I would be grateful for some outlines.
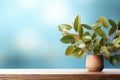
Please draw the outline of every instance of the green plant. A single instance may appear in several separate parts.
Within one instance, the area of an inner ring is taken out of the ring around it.
[[[66,48],[65,55],[69,56],[73,56],[79,58],[83,57],[86,52],[88,52],[88,54],[93,55],[104,55],[104,57],[108,60],[109,60],[112,65],[116,65],[117,60],[119,63],[120,61],[120,54],[117,54],[117,53],[120,49],[120,21],[117,22],[119,23],[115,23],[114,20],[110,19],[108,20],[103,16],[101,17],[91,26],[87,24],[83,24],[82,25],[81,20],[79,15],[77,15],[74,21],[73,25],[67,24],[62,24],[58,26],[59,30],[60,31],[61,31],[63,36],[62,37],[60,40],[62,42],[66,44],[68,44],[70,45]],[[71,30],[72,29],[74,30]]]

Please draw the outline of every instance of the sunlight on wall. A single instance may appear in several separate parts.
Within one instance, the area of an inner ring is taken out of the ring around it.
[[[50,43],[45,40],[42,39],[44,38],[40,38],[41,36],[36,33],[37,32],[33,29],[27,28],[24,29],[23,27],[23,29],[18,31],[16,34],[15,39],[15,43],[17,44],[15,44],[17,48],[16,49],[21,52],[20,55],[25,55],[23,56],[27,58],[25,59],[31,60],[29,61],[34,60],[41,58],[47,62],[52,64],[52,63],[56,62],[56,58],[58,60],[62,58],[58,53],[57,55],[57,51],[61,51],[57,48],[58,47]]]
[[[35,50],[39,43],[38,36],[38,35],[34,30],[26,29],[24,29],[20,31],[16,34],[16,43],[19,49],[23,51],[30,52],[31,51],[35,51],[34,48]]]
[[[57,24],[64,21],[64,19],[68,17],[70,13],[69,7],[68,6],[65,1],[61,0],[62,1],[58,0],[54,0],[48,3],[46,1],[46,6],[45,4],[42,8],[42,11],[39,13],[43,13],[41,14],[43,19],[45,22],[45,23],[52,24]]]
[[[20,8],[27,10],[33,9],[39,6],[37,5],[40,5],[39,2],[41,0],[17,0],[17,3]]]

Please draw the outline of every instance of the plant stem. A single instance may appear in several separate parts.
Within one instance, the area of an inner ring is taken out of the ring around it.
[[[91,55],[92,55],[92,54],[88,48],[89,47],[86,47],[88,51],[88,54]]]

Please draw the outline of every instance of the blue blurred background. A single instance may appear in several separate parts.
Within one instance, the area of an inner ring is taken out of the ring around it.
[[[61,34],[58,30],[58,25],[62,23],[66,23],[70,24],[73,23],[74,18],[78,13],[81,17],[83,23],[86,23],[92,25],[93,22],[101,16],[105,16],[109,19],[110,18],[114,19],[117,22],[120,18],[120,0],[0,0],[0,68],[85,68],[85,64],[86,56],[85,56],[81,59],[74,58],[72,57],[68,57],[64,55],[65,50],[68,45],[63,44],[58,40],[60,39],[62,35]],[[109,62],[105,60],[105,68],[118,68],[120,67],[120,63],[117,64],[117,66],[112,66]]]

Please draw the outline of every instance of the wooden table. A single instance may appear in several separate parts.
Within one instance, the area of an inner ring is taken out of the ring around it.
[[[85,69],[0,69],[0,80],[120,80],[120,69],[104,69],[103,72],[87,72],[87,70]]]

